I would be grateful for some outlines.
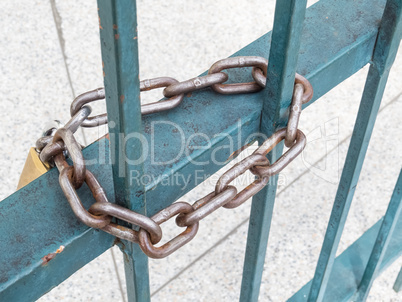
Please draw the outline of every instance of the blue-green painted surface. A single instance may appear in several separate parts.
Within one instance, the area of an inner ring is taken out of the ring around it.
[[[98,8],[104,77],[109,127],[109,131],[113,178],[116,202],[130,209],[142,214],[146,214],[146,208],[145,189],[141,182],[132,182],[128,176],[132,173],[136,173],[140,177],[144,174],[143,161],[139,160],[142,156],[142,143],[137,137],[142,134],[141,108],[139,82],[138,39],[135,1],[98,0]],[[150,296],[148,266],[148,259],[136,243],[123,242],[119,245],[125,254],[124,259],[127,289],[127,294],[129,301],[150,301]]]
[[[267,85],[263,92],[263,105],[260,132],[268,137],[273,134],[278,127],[283,127],[283,122],[287,121],[288,110],[292,97],[297,63],[307,2],[306,0],[281,0],[276,2],[275,16],[272,34],[271,47],[268,60]],[[245,302],[258,301],[259,292],[264,265],[271,222],[276,193],[278,175],[272,176],[272,182],[254,197],[252,202],[242,280],[240,300]],[[280,143],[268,157],[272,164],[282,153],[284,143]]]
[[[393,288],[396,292],[400,292],[402,289],[402,266],[399,272],[395,282]]]
[[[345,0],[322,0],[307,9],[296,70],[310,81],[314,88],[314,99],[306,105],[310,106],[316,100],[371,61],[385,0],[370,1],[366,0],[349,1]],[[240,147],[244,145],[248,133],[259,132],[264,92],[228,96],[217,94],[208,89],[193,93],[191,97],[186,97],[178,107],[169,111],[143,117],[145,136],[149,142],[153,122],[171,121],[182,128],[186,139],[196,132],[205,133],[211,138],[220,133],[230,134],[234,141],[234,145]],[[195,168],[184,155],[174,163],[163,166],[151,165],[149,157],[145,163],[145,172],[154,175],[171,175],[178,172],[190,177],[188,186],[161,186],[160,182],[156,181],[146,186],[147,200],[159,200],[147,206],[148,214],[155,213],[183,195],[197,184],[194,174]],[[173,127],[161,124],[155,127],[154,140],[155,138],[156,161],[171,160],[179,153],[181,146],[180,134]],[[232,55],[255,55],[269,58],[271,36],[271,32]],[[251,81],[249,70],[239,69],[227,70],[232,81]],[[195,150],[190,155],[201,161],[211,160],[211,150]],[[203,166],[206,176],[220,169],[210,161]],[[218,159],[224,161],[231,154],[226,147],[215,154]],[[219,140],[221,145],[229,145],[228,139],[218,137],[212,141],[212,148]],[[190,151],[192,146],[207,145],[201,140],[190,142]],[[239,119],[243,135],[238,135]],[[166,197],[162,201],[159,197],[159,193]],[[343,15],[344,21],[338,17]],[[329,39],[333,43],[326,43]]]
[[[8,301],[10,297],[17,297],[19,301],[30,301],[40,296],[65,279],[78,269],[113,245],[114,238],[102,232],[88,229],[75,218],[59,187],[56,170],[52,170],[4,200],[0,204],[0,242],[7,242],[0,245],[0,300]],[[308,78],[314,86],[314,101],[360,69],[371,60],[385,0],[365,0],[350,1],[346,0],[322,0],[307,10],[297,66],[297,71]],[[152,122],[170,121],[183,128],[185,139],[198,131],[206,134],[212,138],[211,149],[195,150],[193,146],[205,145],[204,141],[196,140],[189,142],[192,159],[198,161],[211,160],[212,151],[215,147],[228,145],[229,139],[219,134],[227,134],[233,139],[235,146],[243,146],[249,134],[259,131],[264,92],[230,97],[215,94],[208,88],[185,98],[182,104],[173,110],[144,117],[142,123],[143,132],[147,142],[151,141]],[[171,179],[176,172],[191,177],[186,187],[182,184],[164,185],[159,180],[146,185],[147,212],[149,216],[171,203],[194,187],[197,183],[194,171],[198,168],[184,156],[177,159],[175,163],[163,165],[152,165],[149,156],[144,163],[145,173],[156,176],[165,175]],[[109,156],[107,139],[102,139],[84,150],[84,157],[95,161],[88,167],[98,178],[105,189],[111,202],[115,202],[111,166],[108,160]],[[180,139],[176,130],[165,124],[154,126],[155,160],[159,161],[175,157],[181,146]],[[271,34],[268,33],[234,55],[255,55],[268,57]],[[56,251],[61,244],[65,246],[63,253],[59,254],[45,267],[41,266],[41,257]],[[244,70],[230,70],[230,76],[236,81],[249,81],[249,72]],[[85,186],[78,191],[87,208],[93,201]],[[203,166],[205,175],[210,175],[222,167],[211,162]],[[222,148],[216,155],[217,159],[224,162],[230,154],[228,149]],[[382,266],[394,258],[388,258],[391,253],[387,251]],[[389,251],[394,246],[391,240]],[[99,154],[105,158],[99,161]],[[222,107],[227,111],[222,115]]]
[[[317,265],[308,301],[322,301],[328,282],[337,249],[357,184],[376,118],[380,105],[390,69],[394,61],[400,41],[402,32],[402,1],[398,0],[388,0],[385,8],[377,41],[374,51],[372,63],[367,78],[362,98],[349,147],[342,174],[336,195],[333,208],[328,225],[319,259]]]
[[[385,215],[374,246],[371,253],[370,257],[363,276],[358,288],[357,292],[352,301],[365,301],[367,298],[372,284],[378,273],[379,267],[383,259],[398,220],[402,209],[402,169],[401,171],[394,189],[387,211]]]
[[[89,228],[78,221],[71,209],[58,183],[58,169],[52,169],[47,173],[1,202],[0,203],[0,301],[31,301],[35,300],[56,286],[80,268],[98,256],[113,245],[115,238],[107,233]],[[110,166],[97,164],[90,167],[90,169],[103,185],[110,202],[114,202],[113,185]],[[103,160],[109,156],[108,147],[103,143],[91,145],[83,151],[86,159],[99,158]],[[95,201],[87,186],[85,184],[77,191],[86,209]],[[42,265],[42,257],[55,252],[61,245],[65,246],[64,251],[59,254],[46,265]]]
[[[334,301],[338,302],[349,301],[357,289],[357,287],[361,280],[367,264],[378,233],[382,223],[382,218],[367,231],[356,241],[350,246],[340,255],[335,259],[332,271],[331,271],[328,284],[327,289],[324,295],[323,301]],[[396,225],[395,230],[399,230],[393,233],[383,260],[380,264],[378,269],[378,273],[382,272],[397,259],[402,255],[402,222],[401,216]],[[307,301],[312,282],[310,281],[288,300],[290,302],[302,302]]]

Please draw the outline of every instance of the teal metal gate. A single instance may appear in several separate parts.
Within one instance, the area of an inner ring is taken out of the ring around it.
[[[331,89],[369,63],[371,64],[344,167],[313,280],[300,289],[289,301],[364,301],[376,276],[402,254],[402,222],[400,218],[402,189],[402,172],[399,177],[385,216],[339,256],[335,256],[357,183],[387,80],[402,35],[402,0],[320,1],[306,11],[306,0],[277,0],[273,30],[241,50],[233,56],[260,56],[269,60],[266,88],[255,94],[240,94],[229,97],[205,90],[188,97],[174,110],[143,116],[141,112],[135,1],[98,0],[109,132],[109,136],[94,143],[83,151],[85,158],[112,158],[112,164],[98,162],[90,167],[103,187],[110,202],[117,203],[138,213],[150,216],[165,208],[195,186],[196,182],[193,176],[185,189],[180,191],[178,185],[162,186],[160,177],[147,186],[130,182],[128,177],[121,177],[120,172],[172,177],[176,173],[190,175],[197,168],[193,161],[209,158],[230,140],[241,146],[251,143],[244,139],[257,132],[269,137],[279,128],[286,126],[292,97],[296,71],[306,77],[314,88],[314,98],[302,108],[310,105]],[[0,301],[30,301],[36,299],[67,278],[78,269],[115,244],[119,244],[127,257],[125,264],[128,296],[131,301],[150,301],[148,270],[148,259],[136,243],[121,241],[110,235],[79,223],[71,210],[59,185],[57,169],[53,169],[0,203],[0,255]],[[257,301],[276,192],[277,175],[253,198],[244,265],[240,301]],[[186,156],[179,157],[173,165],[153,165],[150,158],[139,164],[134,160],[144,156],[140,139],[128,143],[119,139],[137,133],[155,144],[156,158],[161,160],[178,152],[177,136],[158,127],[153,134],[148,130],[152,123],[168,120],[182,126],[186,139],[196,131],[212,137],[224,133],[207,148],[193,154],[191,160]],[[79,190],[81,200],[87,209],[94,202],[90,190]],[[279,144],[268,156],[269,162],[274,163],[282,154],[284,144]],[[62,245],[66,248],[43,266],[43,257]],[[242,73],[230,69],[229,76],[238,82],[247,82],[247,77]],[[205,176],[216,172],[221,166],[210,162],[203,166]],[[395,290],[401,290],[402,278],[401,272],[394,286]],[[218,156],[223,160],[231,155],[222,148]],[[332,40],[335,28],[341,38]],[[324,51],[327,43],[331,43],[331,52]],[[131,160],[120,161],[123,153]],[[188,120],[192,121],[192,128],[185,125]],[[327,14],[338,18],[324,19]]]

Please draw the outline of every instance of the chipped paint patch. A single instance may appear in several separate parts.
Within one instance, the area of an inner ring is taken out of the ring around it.
[[[65,248],[62,244],[56,251],[57,252],[51,253],[41,258],[43,262],[42,261],[42,266],[45,265],[47,265],[49,261],[55,258],[57,254],[61,253],[64,249]]]

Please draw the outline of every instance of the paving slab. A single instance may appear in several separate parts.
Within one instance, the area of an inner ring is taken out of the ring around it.
[[[0,24],[4,30],[0,32],[4,46],[0,50],[0,92],[4,100],[0,104],[0,118],[5,128],[1,141],[2,166],[0,171],[0,200],[13,192],[25,159],[27,150],[33,144],[46,121],[52,119],[69,120],[68,110],[71,100],[80,93],[103,86],[96,1],[77,3],[57,0],[48,2],[30,1],[5,3]],[[326,223],[322,217],[329,214],[345,152],[353,125],[368,68],[364,68],[303,112],[300,126],[308,135],[308,144],[302,157],[293,163],[281,174],[280,197],[278,198],[261,294],[261,301],[281,301],[311,278],[319,252]],[[271,29],[273,20],[274,1],[232,1],[229,7],[225,1],[179,1],[165,3],[137,0],[139,29],[140,79],[171,75],[179,80],[193,77],[204,71],[218,59],[226,57]],[[203,221],[198,235],[190,244],[164,260],[150,260],[151,282],[154,301],[233,301],[238,295],[250,201],[234,211],[221,209]],[[400,132],[384,131],[394,128],[401,113],[401,100],[396,97],[401,93],[400,76],[402,72],[402,47],[400,49],[385,92],[381,116],[395,116],[382,121],[383,125],[378,135],[384,135],[384,140],[370,145],[373,155],[365,161],[375,164],[362,172],[362,183],[375,189],[356,191],[356,202],[352,206],[339,251],[343,250],[385,212],[386,202],[372,207],[358,200],[387,200],[397,176],[390,173],[378,179],[375,172],[396,169],[399,162],[394,159],[400,149],[400,140],[391,140]],[[125,287],[122,259],[114,247],[118,268],[116,272],[111,252],[106,252],[42,298],[41,301],[84,301],[123,300],[120,289]],[[375,282],[370,301],[400,301],[402,297],[393,294],[391,287],[401,264],[399,260]],[[213,180],[183,196],[183,200],[193,202],[213,189]],[[86,143],[93,141],[108,131],[106,127],[85,131]],[[142,94],[142,102],[147,103],[159,99],[161,94],[159,90]],[[300,186],[291,199],[283,199],[293,184]],[[381,154],[395,164],[389,169],[378,160]],[[167,237],[175,235],[174,225],[163,225]],[[93,106],[95,113],[104,112],[105,106],[102,101]],[[288,235],[304,229],[307,237],[294,238]],[[238,186],[243,188],[252,177],[249,173]],[[295,246],[305,247],[304,239],[308,241],[307,248],[299,254]],[[312,178],[315,190],[313,195],[308,189]],[[288,266],[282,264],[289,258],[296,259]],[[306,209],[300,213],[295,203],[303,205]],[[293,224],[287,223],[295,214],[298,218]],[[308,1],[310,5],[317,1]]]
[[[278,194],[271,229],[271,235],[264,270],[260,297],[260,301],[283,301],[312,278],[331,209],[337,186],[311,173],[307,173],[304,177],[297,179],[294,184]],[[233,301],[238,300],[248,223],[240,223],[233,233],[172,281],[167,284],[154,295],[155,301]],[[382,134],[391,121],[396,122],[400,113],[400,103],[394,102],[379,117],[365,162],[360,180],[340,244],[338,255],[384,214],[400,169],[401,155],[394,152],[387,153],[388,157],[383,156],[383,150],[375,148],[380,144],[391,144],[395,135],[402,130],[400,126],[394,127],[388,138]],[[379,282],[375,282],[370,297],[370,301],[399,301],[402,297],[391,290],[392,286],[400,267],[401,259],[384,272]],[[344,142],[339,149],[339,155],[343,163],[346,154],[348,142]],[[380,173],[374,173],[378,165],[382,166],[390,177],[385,180]],[[381,186],[375,185],[381,182]]]
[[[2,15],[0,19],[2,47],[0,49],[0,94],[2,98],[0,105],[1,134],[0,141],[1,166],[0,171],[0,201],[16,190],[19,177],[29,150],[41,133],[45,124],[56,116],[61,119],[65,119],[69,115],[65,110],[65,104],[71,97],[68,81],[55,27],[49,3],[40,1],[24,1],[16,3],[11,1],[3,2]]]

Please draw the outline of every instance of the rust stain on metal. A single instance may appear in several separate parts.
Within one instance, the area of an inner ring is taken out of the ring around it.
[[[57,254],[61,253],[64,249],[64,246],[61,245],[56,251],[57,252],[51,253],[41,258],[43,262],[42,261],[42,265],[47,265],[49,261],[55,258]]]
[[[118,246],[121,251],[123,254],[124,260],[128,262],[129,262],[129,258],[126,251],[126,247],[123,241],[116,237],[116,239],[114,241],[114,245]]]
[[[125,227],[121,225],[117,225],[116,223],[115,229],[116,228],[122,231],[125,231]]]
[[[124,246],[124,245],[121,240],[120,238],[116,237],[113,243],[113,245],[119,245],[120,244]]]
[[[187,97],[191,97],[192,95],[192,93],[190,92],[185,96]]]
[[[148,134],[152,133],[151,132],[151,128],[149,124],[146,124],[144,127],[144,132]]]
[[[103,139],[108,139],[110,142],[109,133],[107,133],[107,134],[101,137],[94,141],[96,142],[101,141]]]
[[[135,197],[139,197],[142,196],[145,192],[141,190],[137,190],[139,191],[136,191],[135,195],[137,196]]]
[[[117,30],[118,28],[119,27],[115,24],[113,24],[113,29]]]
[[[115,34],[115,39],[118,40],[119,38],[119,34]]]
[[[124,94],[123,96],[122,94],[120,97],[120,102],[123,102],[125,98]]]
[[[136,36],[132,39],[136,40],[137,38],[137,36]]]
[[[103,29],[101,25],[101,21],[100,16],[98,16],[99,24],[99,28],[102,29]]]
[[[243,146],[239,149],[235,151],[228,157],[226,161],[229,161],[235,158],[243,151],[253,144],[257,140],[255,139],[251,141],[250,142]]]

